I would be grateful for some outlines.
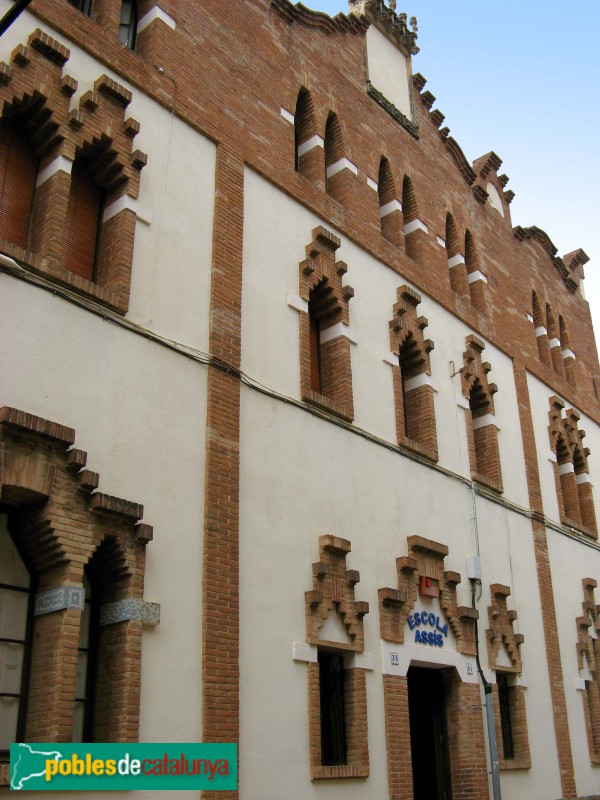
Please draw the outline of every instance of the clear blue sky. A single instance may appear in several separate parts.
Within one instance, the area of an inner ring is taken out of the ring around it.
[[[584,290],[592,310],[597,340],[600,346],[600,96],[600,0],[573,0],[569,3],[507,0],[460,0],[452,3],[441,0],[397,0],[397,11],[418,17],[420,53],[413,59],[413,70],[427,77],[427,87],[437,98],[435,105],[446,115],[445,123],[470,161],[493,149],[503,160],[501,170],[511,178],[507,187],[516,193],[511,206],[512,225],[537,226],[545,230],[562,255],[581,246],[591,259],[585,268]],[[306,0],[305,6],[333,15],[348,8],[345,0]]]

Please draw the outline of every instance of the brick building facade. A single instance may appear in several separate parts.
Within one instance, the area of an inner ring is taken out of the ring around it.
[[[379,0],[351,0],[348,14],[332,18],[284,0],[35,0],[0,40],[0,325],[3,347],[0,375],[0,693],[2,794],[7,793],[6,749],[9,741],[239,741],[240,790],[225,798],[483,800],[492,797],[482,681],[491,684],[502,796],[550,800],[600,797],[599,548],[594,494],[600,472],[600,377],[589,309],[582,292],[584,250],[560,256],[544,230],[511,226],[508,179],[495,152],[468,163],[418,70],[416,23]]]

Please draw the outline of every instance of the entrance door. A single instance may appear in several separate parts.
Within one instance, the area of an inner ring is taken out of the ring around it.
[[[446,719],[446,692],[442,674],[440,670],[412,667],[408,671],[408,691],[414,800],[452,800],[451,778]]]

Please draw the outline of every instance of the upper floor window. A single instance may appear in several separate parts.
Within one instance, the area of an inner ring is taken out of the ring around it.
[[[119,29],[119,38],[122,43],[132,50],[135,48],[137,29],[137,7],[136,0],[123,0],[121,8],[121,13]]]
[[[435,461],[438,459],[434,401],[434,391],[431,378],[430,352],[434,349],[433,341],[424,339],[424,330],[427,326],[427,318],[416,315],[421,299],[420,295],[409,287],[405,285],[398,289],[398,301],[394,306],[394,317],[389,323],[391,352],[398,356],[398,366],[393,363],[393,379],[398,443]]]
[[[489,382],[487,376],[491,369],[490,363],[482,361],[482,353],[485,347],[484,343],[472,334],[467,339],[467,349],[463,355],[463,367],[461,371],[463,396],[468,400],[469,407],[466,414],[468,445],[472,479],[481,483],[499,492],[503,492],[501,466],[498,439],[498,429],[496,423],[493,396],[497,391],[497,386]]]
[[[38,160],[25,132],[17,121],[3,119],[0,123],[0,237],[4,238],[24,249],[28,248],[29,232],[38,167]]]
[[[335,260],[335,252],[342,242],[323,228],[316,228],[313,232],[313,241],[306,249],[307,258],[300,264],[300,298],[307,304],[300,315],[301,372],[301,390],[303,399],[322,407],[350,422],[354,417],[353,405],[350,346],[354,336],[349,327],[349,314],[348,303],[353,295],[352,287],[342,284],[342,277],[346,271],[345,263]]]
[[[588,458],[590,451],[582,443],[586,433],[578,428],[580,416],[573,408],[567,409],[563,418],[564,402],[555,396],[550,399],[551,409],[549,415],[550,422],[549,431],[552,450],[556,456],[555,477],[559,512],[562,523],[582,530],[594,538],[598,536],[592,485],[589,476]]]
[[[86,15],[91,16],[92,0],[68,0],[70,4]]]

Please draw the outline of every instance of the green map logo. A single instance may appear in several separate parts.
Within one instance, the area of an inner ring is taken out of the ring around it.
[[[18,743],[10,746],[10,788],[15,791],[30,790],[78,791],[87,790],[133,790],[140,789],[161,790],[186,789],[220,791],[237,789],[237,744],[196,743],[166,744],[102,744]]]

